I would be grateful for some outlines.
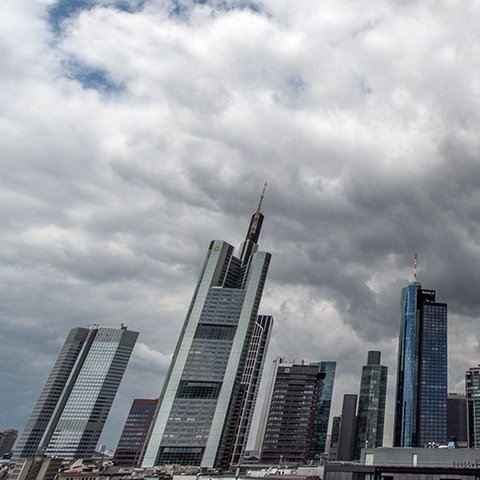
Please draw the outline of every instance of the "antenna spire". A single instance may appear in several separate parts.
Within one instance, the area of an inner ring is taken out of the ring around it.
[[[414,256],[414,262],[413,267],[414,265],[413,276],[413,282],[416,283],[417,281],[417,253],[415,253]]]
[[[267,185],[267,182],[265,182],[263,187],[259,202],[256,212],[256,213],[260,213],[262,204],[264,198]]]
[[[252,215],[250,224],[245,240],[242,244],[240,248],[240,259],[242,260],[242,264],[245,265],[249,260],[252,255],[256,252],[258,247],[257,243],[259,238],[264,216],[261,212],[261,208],[265,193],[267,184],[265,181],[262,191],[257,209],[253,215]]]

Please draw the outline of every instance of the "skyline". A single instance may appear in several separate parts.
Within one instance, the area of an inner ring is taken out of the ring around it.
[[[458,7],[451,2],[339,1],[270,0],[254,2],[139,0],[3,1],[0,14],[15,20],[0,26],[2,107],[0,154],[2,169],[0,205],[4,222],[0,233],[1,329],[3,340],[1,354],[0,431],[15,427],[21,433],[69,329],[76,327],[126,325],[140,334],[101,440],[114,449],[133,399],[158,396],[194,289],[205,249],[214,237],[239,246],[264,181],[269,182],[263,206],[262,248],[274,255],[259,314],[272,314],[275,320],[263,378],[268,377],[272,358],[338,361],[331,415],[340,414],[342,396],[358,383],[366,351],[379,349],[389,369],[385,445],[391,444],[400,300],[400,291],[412,278],[414,251],[419,255],[418,281],[432,288],[449,307],[449,392],[464,392],[464,372],[479,363],[480,218],[479,214],[480,130],[478,5],[468,0]]]

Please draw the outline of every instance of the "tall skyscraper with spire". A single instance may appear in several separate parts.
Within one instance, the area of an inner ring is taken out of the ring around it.
[[[271,257],[270,253],[258,251],[258,241],[264,217],[260,210],[265,191],[264,187],[257,210],[252,217],[245,241],[241,245],[238,257],[234,255],[234,247],[223,241],[215,240],[210,243],[206,256],[160,397],[159,404],[144,453],[142,466],[147,467],[171,463],[207,467],[226,467],[238,464],[244,453],[264,360],[273,321],[271,316],[259,316],[258,311]]]
[[[402,290],[401,301],[400,324],[394,428],[394,447],[422,447],[431,443],[446,444],[447,438],[447,303],[436,303],[436,291],[423,289],[416,278],[416,254],[415,257],[413,282]]]

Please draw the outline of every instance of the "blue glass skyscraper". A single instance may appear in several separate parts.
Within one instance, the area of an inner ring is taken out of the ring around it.
[[[402,290],[401,302],[400,325],[394,431],[394,446],[403,447],[422,447],[431,443],[445,444],[447,440],[447,304],[436,302],[436,291],[423,289],[420,283],[414,281]]]

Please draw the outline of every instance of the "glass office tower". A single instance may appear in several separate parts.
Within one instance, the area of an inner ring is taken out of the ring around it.
[[[374,448],[383,446],[384,420],[385,414],[388,368],[380,364],[381,355],[381,351],[368,351],[367,364],[363,366],[360,388],[357,417],[357,435],[356,458],[360,458],[360,453],[362,448]]]
[[[39,452],[69,460],[88,457],[93,454],[139,333],[127,330],[123,325],[120,329],[95,327],[88,328],[75,328],[71,330],[36,404],[15,452],[15,458],[28,458]]]
[[[324,374],[324,377],[320,383],[316,410],[314,427],[311,444],[310,460],[317,460],[325,451],[330,414],[331,405],[334,385],[336,366],[336,361],[323,361],[318,364],[320,368],[320,372]]]
[[[468,446],[470,448],[480,448],[480,366],[476,367],[473,367],[468,370],[465,375],[467,414]]]
[[[258,251],[258,240],[264,216],[260,211],[263,193],[257,211],[253,214],[245,241],[242,243],[238,257],[234,255],[234,247],[223,241],[216,240],[211,242],[174,354],[160,397],[159,405],[149,436],[142,463],[144,467],[173,463],[206,467],[227,467],[239,463],[244,451],[258,385],[272,323],[271,317],[257,315],[271,257],[269,253]]]
[[[447,443],[447,304],[436,302],[434,290],[421,289],[421,283],[414,282],[402,289],[396,397],[394,431],[394,446],[403,447],[422,447],[432,443],[443,444]]]

